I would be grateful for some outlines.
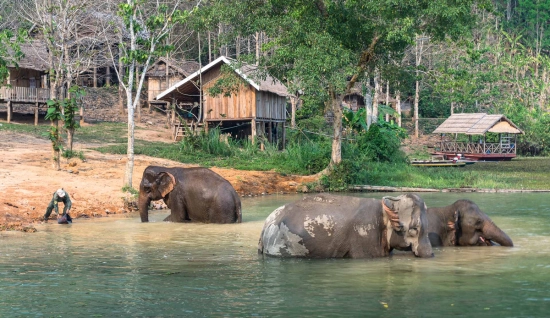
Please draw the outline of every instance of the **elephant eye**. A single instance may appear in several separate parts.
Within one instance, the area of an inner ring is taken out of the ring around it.
[[[418,229],[416,228],[410,228],[408,232],[409,236],[413,236],[413,237],[418,235]]]

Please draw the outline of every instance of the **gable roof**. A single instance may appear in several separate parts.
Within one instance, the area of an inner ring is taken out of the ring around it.
[[[245,80],[249,84],[259,91],[266,91],[285,97],[290,95],[286,87],[278,80],[268,75],[265,79],[253,80],[252,77],[256,71],[256,67],[251,65],[244,65],[239,69],[233,67],[234,63],[224,56],[223,55],[190,75],[181,81],[178,82],[163,92],[157,95],[155,99],[159,100],[188,83],[197,80],[201,73],[205,73],[212,68],[223,63],[231,66],[239,76]]]
[[[170,58],[162,57],[155,62],[153,67],[150,68],[147,72],[147,76],[161,76],[159,77],[165,76],[165,70],[162,71],[162,73],[156,68],[161,61],[176,72],[186,77],[199,70],[200,66],[199,62],[188,60],[178,60]]]
[[[484,135],[486,132],[501,133],[522,134],[523,132],[512,122],[503,115],[499,114],[490,115],[485,113],[464,113],[460,114],[453,114],[448,118],[438,127],[432,133],[458,133],[470,135]]]
[[[49,68],[47,60],[48,56],[48,52],[45,43],[39,40],[34,40],[29,42],[21,44],[21,50],[24,55],[17,64],[18,67],[21,68],[44,71],[48,70]],[[15,67],[15,65],[10,65],[10,67]]]

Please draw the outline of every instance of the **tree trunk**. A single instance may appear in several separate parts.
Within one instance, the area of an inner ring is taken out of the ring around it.
[[[257,31],[255,35],[256,45],[256,65],[259,65],[260,53],[260,33],[258,32]]]
[[[240,46],[241,39],[240,36],[237,36],[236,39],[236,58],[238,59],[240,55],[241,44]]]
[[[137,101],[136,105],[137,117],[137,122],[140,123],[141,121],[141,106],[140,95],[136,94],[135,98]],[[135,72],[136,86],[136,88],[139,82],[139,69],[137,66]],[[166,70],[168,70],[168,65],[166,65]],[[166,79],[168,83],[168,75]]]
[[[369,89],[366,94],[365,97],[365,103],[367,130],[369,129],[372,124],[373,118],[373,114],[372,116],[373,110],[373,99],[371,94],[372,90]]]
[[[75,129],[74,128],[71,128],[67,129],[67,145],[68,143],[70,153],[72,153],[73,147],[73,138]]]
[[[53,142],[54,146],[52,148],[53,161],[52,165],[53,169],[57,170],[58,172],[60,169],[60,153],[59,146],[60,142],[59,133],[59,120],[55,120],[51,122],[51,126],[56,128],[56,134],[55,139],[57,139]]]
[[[396,111],[398,116],[397,117],[397,123],[400,128],[402,125],[402,114],[400,96],[400,91],[397,91],[396,94]]]
[[[211,33],[212,32],[208,31],[208,59],[209,63],[212,62],[211,44]]]
[[[341,146],[342,124],[342,111],[341,107],[343,96],[333,96],[331,103],[332,103],[331,107],[334,115],[333,130],[334,136],[333,134],[332,146],[331,159],[329,167],[333,167],[336,165],[340,164],[342,160],[341,155]]]
[[[387,81],[386,84],[386,94],[385,105],[388,107],[390,107],[389,98],[389,81]],[[388,122],[389,122],[389,114],[386,114],[385,117],[385,121]]]
[[[418,138],[419,136],[418,117],[419,116],[418,114],[419,86],[419,82],[417,79],[416,84],[415,92],[414,111],[414,116],[415,134],[415,138]]]
[[[126,91],[127,98],[128,120],[128,135],[127,157],[127,161],[124,180],[124,186],[131,188],[133,188],[132,183],[133,172],[134,164],[134,132],[135,128],[134,117],[134,109],[131,103],[131,91]]]
[[[374,85],[375,83],[374,91],[373,102],[373,106],[372,119],[373,123],[377,122],[378,118],[378,110],[379,98],[378,100],[380,89],[380,74],[377,69],[376,71],[375,69]]]
[[[296,126],[296,118],[295,120],[296,112],[297,108],[298,98],[297,96],[293,96],[292,98],[291,96],[291,128],[293,128],[293,130]]]

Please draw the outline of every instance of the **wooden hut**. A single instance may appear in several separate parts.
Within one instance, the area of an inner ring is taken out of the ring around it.
[[[510,160],[516,156],[516,136],[523,133],[517,126],[503,115],[499,114],[490,115],[485,113],[473,113],[469,114],[464,113],[460,114],[453,114],[432,132],[437,134],[441,134],[442,138],[436,147],[435,155],[442,155],[446,158],[453,158],[459,154],[464,157],[473,160]],[[498,134],[498,142],[487,142],[486,133],[493,133]],[[466,135],[469,141],[458,141],[458,137]],[[447,135],[450,134],[451,138]]]
[[[200,65],[194,61],[179,61],[174,59],[162,57],[155,62],[149,69],[146,74],[148,103],[149,109],[153,106],[160,106],[165,108],[167,101],[157,100],[156,96],[163,92],[176,83],[186,78],[198,70]]]
[[[5,103],[7,107],[7,123],[11,122],[13,113],[13,107],[15,104],[29,107],[34,110],[35,118],[35,126],[38,122],[38,115],[39,107],[46,107],[46,102],[50,97],[50,92],[47,74],[48,64],[45,59],[47,58],[47,53],[45,45],[39,41],[34,41],[20,45],[24,56],[19,62],[17,66],[13,65],[9,66],[9,75],[6,82],[0,88],[0,102]]]
[[[255,66],[245,65],[238,68],[236,63],[222,56],[197,71],[160,94],[155,98],[170,103],[190,115],[186,117],[183,126],[203,125],[205,130],[209,127],[220,127],[223,133],[229,133],[236,138],[253,138],[262,137],[271,142],[282,140],[284,143],[287,98],[289,94],[285,86],[278,80],[268,75],[262,78],[255,76],[257,71]],[[238,84],[238,88],[229,94],[211,94],[210,89],[221,79],[225,76],[222,71],[222,65],[228,65],[242,81]],[[174,124],[174,138],[178,137],[183,129],[177,120]]]

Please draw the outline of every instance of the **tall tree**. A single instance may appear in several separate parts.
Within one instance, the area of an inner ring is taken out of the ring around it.
[[[125,73],[117,72],[118,79],[126,94],[126,100],[128,115],[128,130],[127,161],[124,182],[125,187],[132,188],[132,182],[134,162],[134,137],[135,121],[134,116],[144,82],[146,73],[152,61],[171,50],[172,46],[167,44],[165,40],[171,30],[175,25],[185,22],[191,11],[177,9],[181,1],[176,1],[170,6],[160,2],[150,3],[143,0],[127,0],[126,3],[120,4],[118,14],[123,20],[124,28],[117,31],[126,33],[126,41],[119,44],[118,56],[124,65]],[[141,66],[141,75],[136,82],[136,77],[137,66]],[[115,53],[111,52],[111,58],[115,60]]]
[[[457,37],[464,33],[472,23],[472,6],[478,1],[468,0],[459,2],[450,0],[440,1],[423,0],[403,1],[386,0],[368,1],[349,0],[345,1],[333,0],[267,0],[263,1],[251,0],[218,0],[215,12],[228,23],[233,23],[235,32],[243,36],[264,32],[266,36],[261,48],[265,54],[260,55],[260,65],[285,82],[299,83],[300,87],[291,87],[291,91],[302,90],[305,95],[315,96],[318,105],[326,105],[333,117],[333,130],[332,153],[329,167],[341,163],[342,99],[366,73],[373,74],[374,68],[387,62],[389,55],[394,59],[401,56],[407,46],[414,44],[417,34],[424,34],[438,41],[448,36]],[[242,12],[247,12],[246,16],[242,17]]]
[[[99,24],[97,22],[105,18],[100,13],[102,3],[89,0],[26,0],[18,2],[17,11],[20,17],[32,25],[32,32],[39,34],[47,49],[48,56],[44,57],[49,67],[50,99],[55,101],[65,98],[69,89],[79,74],[97,66],[98,56],[102,48]],[[60,170],[60,157],[61,143],[59,139],[54,148],[53,164],[55,169]],[[58,120],[52,120],[52,124],[58,129]],[[60,134],[56,133],[57,138],[60,138]]]

